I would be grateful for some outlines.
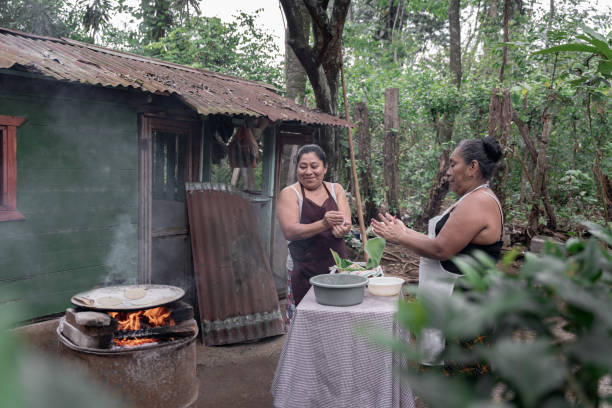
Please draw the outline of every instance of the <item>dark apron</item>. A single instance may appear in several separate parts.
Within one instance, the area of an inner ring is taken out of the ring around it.
[[[330,228],[309,238],[291,242],[288,246],[293,262],[293,269],[291,273],[291,289],[297,306],[310,288],[309,278],[322,274],[329,273],[329,267],[335,264],[330,248],[339,253],[341,257],[346,258],[348,252],[344,239],[334,237]],[[323,184],[328,194],[326,201],[320,206],[305,197],[303,186],[300,184],[303,201],[300,224],[309,224],[323,219],[326,211],[338,211],[338,205],[331,195],[324,182]]]

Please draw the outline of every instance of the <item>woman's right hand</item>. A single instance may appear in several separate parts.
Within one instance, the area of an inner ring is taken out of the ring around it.
[[[325,225],[331,228],[331,227],[344,224],[344,215],[339,211],[327,211],[324,216],[323,221]]]
[[[396,243],[399,243],[401,238],[407,230],[407,228],[402,221],[391,215],[387,212],[385,215],[379,214],[379,220],[373,219],[371,220],[371,224],[374,231],[377,235],[384,238],[388,241]]]

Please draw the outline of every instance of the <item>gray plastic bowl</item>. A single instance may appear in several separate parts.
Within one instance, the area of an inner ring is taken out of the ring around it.
[[[367,278],[358,275],[342,274],[322,274],[310,278],[309,282],[314,288],[315,297],[318,304],[336,306],[350,306],[359,304],[363,301],[364,289],[368,282]]]

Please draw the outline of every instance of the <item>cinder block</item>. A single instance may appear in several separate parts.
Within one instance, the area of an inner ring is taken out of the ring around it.
[[[109,348],[112,342],[113,336],[112,331],[111,333],[95,334],[87,334],[70,323],[65,319],[61,319],[59,326],[61,333],[73,343],[77,346],[85,348]]]
[[[66,321],[71,324],[74,328],[79,330],[85,334],[85,335],[94,337],[104,335],[112,335],[116,331],[118,323],[115,319],[111,319],[108,315],[98,312],[78,312],[71,308],[66,310],[65,317]],[[103,316],[96,316],[98,315],[105,315],[108,319],[108,320]],[[92,323],[90,324],[82,324],[84,323]],[[105,323],[109,324],[102,326]]]

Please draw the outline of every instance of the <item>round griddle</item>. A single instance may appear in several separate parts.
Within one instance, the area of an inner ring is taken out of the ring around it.
[[[108,310],[117,311],[146,309],[161,306],[179,300],[185,295],[185,291],[178,287],[166,285],[159,285],[143,284],[141,285],[131,285],[111,286],[94,289],[74,295],[71,299],[71,303],[76,306],[99,310]],[[125,296],[127,290],[129,294],[134,292],[134,290],[144,290],[145,296],[138,299],[131,299]]]

